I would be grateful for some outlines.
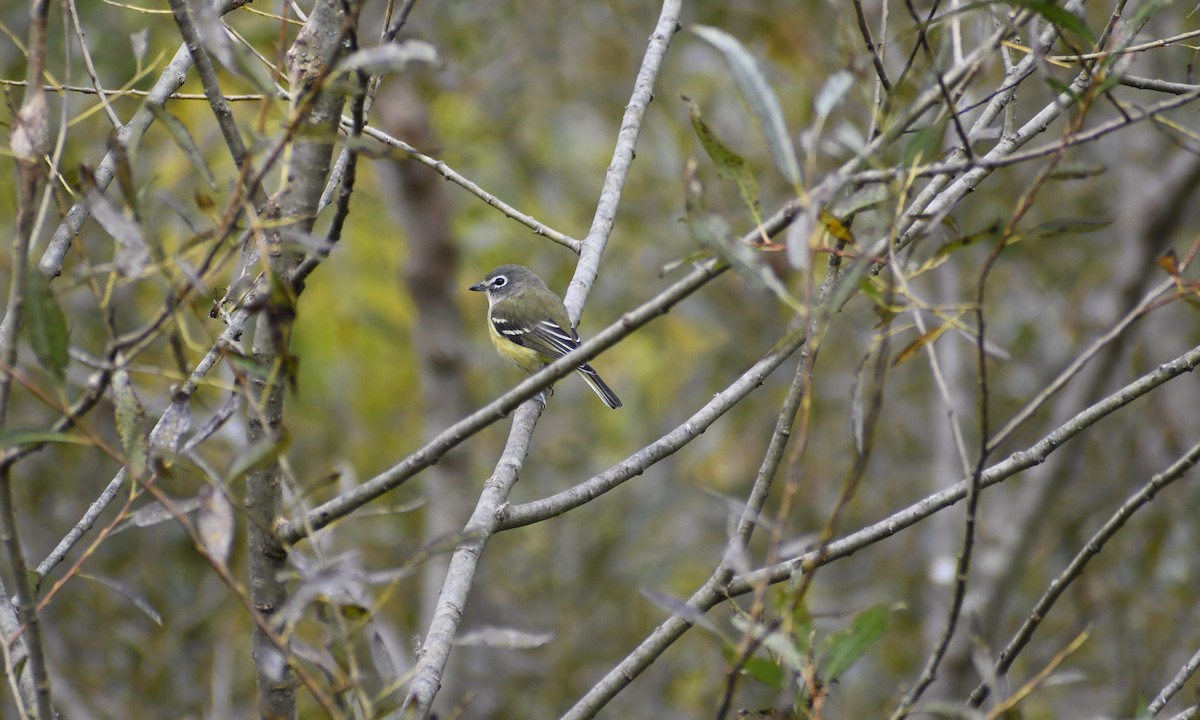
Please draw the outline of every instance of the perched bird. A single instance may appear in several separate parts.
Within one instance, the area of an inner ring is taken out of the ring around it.
[[[472,291],[486,292],[489,303],[488,320],[489,336],[499,354],[513,364],[531,374],[578,347],[581,341],[571,325],[564,302],[532,271],[520,265],[504,265],[493,270],[480,282],[470,287]],[[584,363],[575,370],[610,409],[622,407],[621,401],[589,364]]]

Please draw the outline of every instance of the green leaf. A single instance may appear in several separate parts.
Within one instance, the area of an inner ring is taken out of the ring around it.
[[[1061,236],[1095,232],[1108,228],[1113,222],[1113,218],[1100,217],[1098,218],[1059,218],[1040,223],[1022,234],[1023,238],[1027,240],[1042,239],[1052,239]]]
[[[0,431],[0,447],[10,447],[28,444],[57,443],[65,443],[83,445],[93,445],[93,441],[83,435],[75,433],[14,429]]]
[[[250,473],[265,469],[269,467],[276,462],[279,456],[290,444],[290,437],[285,428],[277,437],[269,437],[258,441],[245,448],[234,460],[227,474],[228,480],[232,482]]]
[[[920,350],[928,345],[937,341],[950,327],[947,322],[925,332],[901,351],[892,362],[893,367],[897,366],[913,358]]]
[[[1072,84],[1051,76],[1045,76],[1043,79],[1046,84],[1057,93],[1062,94],[1067,94],[1073,100],[1078,100],[1079,96],[1078,91],[1074,88]]]
[[[779,664],[796,673],[803,673],[809,663],[804,648],[800,647],[793,638],[771,629],[760,623],[754,623],[752,627],[747,619],[740,617],[735,617],[730,620],[737,631],[745,633],[749,629],[750,633],[761,642],[763,648],[774,654],[779,660]]]
[[[823,666],[823,676],[829,682],[834,682],[883,637],[887,630],[891,609],[882,605],[875,605],[858,614],[848,629],[829,637],[825,643],[825,654],[828,658]]]
[[[980,231],[961,236],[948,242],[936,251],[935,258],[945,257],[953,253],[971,246],[981,241],[994,239],[1002,229],[1001,221],[994,221],[991,225]]]
[[[65,317],[51,290],[48,279],[35,269],[29,272],[26,293],[28,324],[31,345],[38,360],[56,382],[61,386],[65,381],[65,370],[69,362],[68,349],[68,331]]]
[[[695,160],[689,160],[685,165],[685,189],[686,223],[693,237],[701,246],[714,252],[743,275],[772,292],[779,300],[802,316],[808,312],[801,302],[791,295],[786,286],[766,263],[762,262],[758,252],[733,235],[727,222],[721,217],[704,209],[703,189],[695,175]]]
[[[1108,169],[1106,165],[1098,163],[1086,163],[1062,162],[1048,175],[1048,179],[1060,181],[1087,179],[1105,174]]]
[[[736,38],[717,28],[706,26],[693,26],[693,32],[721,52],[743,98],[756,121],[777,167],[792,186],[798,188],[801,183],[801,174],[778,97],[766,81],[753,56]]]
[[[720,177],[737,185],[742,200],[748,209],[756,226],[762,224],[759,186],[747,161],[729,149],[718,139],[711,129],[704,121],[697,106],[684,95],[683,100],[688,103],[691,122],[703,149],[713,162]]]
[[[929,162],[931,158],[937,156],[941,153],[947,121],[943,121],[926,126],[917,131],[908,142],[904,149],[902,163],[907,168],[921,162]]]
[[[114,372],[111,383],[114,403],[114,417],[119,437],[126,456],[127,467],[134,478],[141,479],[148,477],[150,464],[150,447],[145,410],[138,399],[127,371],[122,369]]]
[[[176,144],[191,164],[200,174],[212,189],[217,189],[216,180],[204,157],[184,123],[177,117],[164,109],[153,104],[148,105],[158,121],[168,130]]]
[[[744,664],[744,668],[747,673],[764,685],[775,690],[782,690],[786,679],[781,663],[769,658],[756,656],[751,658]]]
[[[664,277],[685,264],[694,264],[713,258],[713,253],[706,250],[698,250],[678,259],[670,261],[662,266],[659,271],[659,278]]]
[[[1086,26],[1081,18],[1065,9],[1061,6],[1047,0],[1008,0],[1011,5],[1028,9],[1036,13],[1064,30],[1069,31],[1086,40],[1088,44],[1095,44],[1096,38]]]
[[[233,349],[226,350],[225,358],[233,371],[239,378],[264,381],[270,378],[272,370],[271,366]]]

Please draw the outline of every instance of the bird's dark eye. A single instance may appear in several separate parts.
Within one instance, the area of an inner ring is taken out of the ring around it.
[[[495,288],[500,288],[505,286],[508,282],[507,276],[497,276],[492,282],[492,286]]]

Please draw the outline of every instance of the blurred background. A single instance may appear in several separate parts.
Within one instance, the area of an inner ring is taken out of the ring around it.
[[[287,410],[290,515],[384,471],[431,437],[524,379],[494,354],[485,335],[486,298],[465,290],[498,264],[523,263],[564,294],[577,258],[417,163],[382,151],[362,159],[345,237],[310,279],[298,304],[292,351],[300,362]],[[557,519],[496,536],[489,545],[459,633],[499,626],[552,637],[531,650],[470,644],[457,648],[437,705],[441,717],[536,718],[560,715],[670,613],[642,590],[686,599],[722,558],[731,520],[752,484],[796,364],[795,358],[694,442],[613,492]],[[434,44],[442,62],[386,79],[368,120],[554,229],[584,238],[658,6],[622,0],[586,3],[418,3],[402,35]],[[1155,261],[1169,248],[1185,258],[1197,237],[1195,105],[1184,108],[1068,151],[994,266],[987,284],[990,420],[993,433],[1167,274]],[[43,612],[55,701],[66,717],[249,717],[254,709],[248,618],[176,523],[124,528],[93,548],[77,548],[44,588],[78,561],[84,565]],[[978,681],[977,657],[995,657],[1049,583],[1125,498],[1196,442],[1200,387],[1186,374],[1085,432],[1044,464],[984,493],[966,616],[930,697],[961,702]],[[1024,718],[1134,717],[1200,644],[1198,489],[1189,477],[1135,516],[1054,609],[1011,677],[1015,689],[1089,627],[1090,639],[1022,705]],[[750,280],[729,272],[593,362],[626,405],[611,413],[574,377],[557,384],[510,501],[539,499],[593,476],[677,426],[759,359],[785,332],[793,313]],[[695,138],[681,94],[692,98],[719,136],[754,168],[768,215],[794,194],[778,173],[719,53],[685,30],[674,38],[644,123],[622,205],[579,329],[584,339],[652,297],[687,270],[661,271],[697,249],[684,223],[683,162],[697,157],[709,205],[741,233],[754,227],[731,185],[721,181]],[[432,469],[293,551],[299,567],[323,561],[361,569],[369,618],[345,644],[310,616],[296,636],[380,691],[410,668],[445,570],[439,557],[396,579],[386,575],[438,538],[461,529],[508,436],[502,421],[457,448]],[[825,717],[880,717],[914,679],[943,626],[963,527],[958,507],[820,571],[805,604],[817,639],[839,631],[872,605],[889,607],[887,632],[828,692]],[[847,160],[870,134],[875,74],[848,3],[688,2],[681,22],[719,27],[746,45],[780,98],[809,187]],[[959,323],[936,341],[941,371],[973,464],[978,458],[980,420],[971,308],[985,258],[1045,159],[997,170],[903,258],[911,274],[889,346],[894,355],[916,339],[911,310],[933,325]],[[837,535],[876,521],[964,478],[943,398],[924,353],[890,366],[870,463]],[[806,444],[780,470],[800,477],[801,494],[779,535],[803,546],[825,527],[855,459],[850,409],[855,376],[882,329],[874,302],[859,293],[831,321],[816,361]],[[130,157],[144,224],[172,259],[193,253],[192,240],[229,197],[236,174],[204,100],[173,100],[168,108],[187,127],[218,181],[209,186],[161,123],[152,126]],[[1196,306],[1175,301],[1131,325],[990,458],[992,462],[1030,444],[1095,401],[1199,342]],[[26,555],[39,562],[121,467],[96,446],[58,444],[21,462],[13,474]],[[164,277],[109,281],[112,241],[93,221],[79,235],[53,290],[69,321],[71,348],[96,356],[104,345],[97,294],[112,293],[118,328],[135,328],[163,304]],[[713,715],[726,680],[727,649],[712,632],[693,629],[604,711],[603,717],[695,718]],[[181,40],[161,6],[80,3],[79,17],[104,87],[148,89]],[[223,328],[204,296],[176,314],[174,328],[135,359],[134,385],[152,420]],[[93,94],[51,94],[52,131],[63,131],[62,182],[78,187],[81,166],[96,166],[112,129]],[[273,62],[281,61],[278,3],[258,3],[227,15],[226,23]],[[949,31],[939,25],[894,94],[900,107],[954,60]],[[0,10],[0,78],[22,79],[28,10],[11,3]],[[1128,73],[1188,83],[1195,51],[1181,44],[1134,55]],[[244,136],[259,150],[279,132],[287,105],[253,100],[234,104]],[[1018,93],[1017,124],[1045,105],[1077,71],[1048,63]],[[65,66],[62,9],[54,4],[48,71],[54,83],[88,85],[76,48]],[[879,240],[914,189],[887,184],[887,200],[852,226],[862,244]],[[1120,86],[1089,108],[1085,128],[1162,99],[1162,94]],[[213,469],[227,470],[246,436],[240,414],[198,452]],[[893,2],[887,65],[898,76],[916,40],[906,9]],[[41,429],[58,415],[34,393],[22,390],[14,395],[8,426]],[[812,133],[814,98],[839,71],[854,79],[817,139]],[[1136,43],[1196,29],[1188,8],[1174,5],[1151,17]],[[194,398],[197,423],[224,404],[232,379],[224,368]],[[739,682],[734,708],[769,708],[781,694],[757,677]],[[963,101],[986,100],[1004,74],[999,58],[985,66]],[[917,140],[904,138],[870,159],[875,168],[910,162]],[[961,25],[968,51],[993,29],[994,16],[978,10]],[[83,421],[88,430],[119,448],[107,401]],[[365,8],[360,42],[370,46],[383,28],[380,2]],[[766,259],[800,296],[806,280],[777,253]],[[25,345],[18,365],[36,386],[51,385]],[[68,394],[78,393],[92,371],[76,357],[67,371]],[[1097,34],[1114,8],[1090,3],[1083,21]],[[226,93],[257,94],[252,82],[223,70]],[[178,498],[196,497],[201,488],[177,478],[163,487]],[[1057,120],[1035,144],[1058,140],[1078,109]],[[234,273],[232,262],[207,279],[217,297]],[[239,526],[232,570],[244,579],[244,527]],[[58,216],[53,207],[31,257],[39,258]],[[113,97],[116,115],[128,119],[140,99]],[[11,218],[15,193],[0,192],[0,214]],[[984,238],[958,251],[938,253],[968,237]],[[867,16],[877,29],[879,2],[865,2]],[[1045,25],[1040,17],[1021,35],[1026,43]],[[1194,682],[1176,705],[1197,702]],[[818,281],[829,255],[814,255]],[[193,76],[180,92],[203,92]],[[728,628],[725,605],[712,616]]]

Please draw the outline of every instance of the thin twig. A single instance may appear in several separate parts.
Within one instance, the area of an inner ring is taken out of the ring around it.
[[[1164,281],[1144,296],[1141,301],[1106,332],[1096,338],[1059,373],[1046,387],[1041,390],[1014,415],[1007,424],[990,439],[988,445],[989,449],[995,449],[1011,436],[1025,422],[1035,414],[1045,403],[1074,377],[1103,349],[1123,334],[1126,329],[1145,314],[1154,302],[1175,285],[1173,278]]]
[[[862,4],[861,0],[854,0],[853,5],[857,24],[866,49],[870,52],[878,83],[884,93],[890,93],[893,87],[883,63],[882,48],[876,44],[871,32]],[[885,30],[880,36],[886,36]]]
[[[79,21],[77,5],[76,0],[68,0],[64,3],[67,8],[71,24],[80,46],[85,68],[96,94],[99,98],[102,106],[114,130],[120,130],[122,124],[119,118],[107,100],[107,95],[100,81],[87,43],[85,34]]]
[[[1153,717],[1159,713],[1165,706],[1183,687],[1186,683],[1200,668],[1200,650],[1197,650],[1181,668],[1168,684],[1160,691],[1147,707],[1147,714]]]
[[[127,96],[145,98],[150,96],[154,91],[137,90],[133,89],[119,90],[113,90],[103,89],[99,91],[95,88],[84,86],[43,84],[43,89],[48,92],[54,92],[59,93],[70,92],[91,95],[102,95],[112,98],[118,98]],[[225,96],[225,100],[231,102],[247,102],[260,101],[266,99],[282,99],[281,97],[258,94],[233,94]],[[166,99],[171,100],[208,101],[206,95],[202,93],[170,93]],[[0,78],[0,85],[16,87],[24,87],[28,85],[25,81]]]
[[[1072,582],[1080,577],[1087,564],[1100,553],[1104,546],[1138,510],[1153,500],[1156,494],[1172,483],[1180,479],[1200,461],[1200,443],[1197,443],[1161,473],[1154,476],[1141,488],[1127,499],[1120,507],[1075,555],[1064,571],[1051,581],[1047,589],[1035,604],[1025,621],[1001,653],[995,667],[998,676],[1005,674],[1049,613],[1056,601]],[[977,707],[987,698],[989,691],[986,685],[980,685],[971,694],[968,704]],[[1164,696],[1165,691],[1158,696],[1163,699],[1158,709],[1169,699],[1169,695]]]
[[[1066,647],[1057,653],[1040,671],[1013,694],[1000,703],[987,714],[986,720],[995,720],[1006,717],[1007,713],[1048,679],[1066,659],[1080,648],[1090,635],[1090,631],[1085,629]]]
[[[498,210],[504,215],[533,230],[534,234],[544,236],[578,254],[582,247],[582,242],[566,235],[540,222],[531,216],[520,211],[484,190],[475,183],[448,166],[445,162],[422,153],[410,145],[374,127],[368,126],[363,129],[364,135],[398,150],[406,157],[429,167],[451,182],[458,185]],[[348,127],[353,121],[349,118],[343,118],[343,127]]]

